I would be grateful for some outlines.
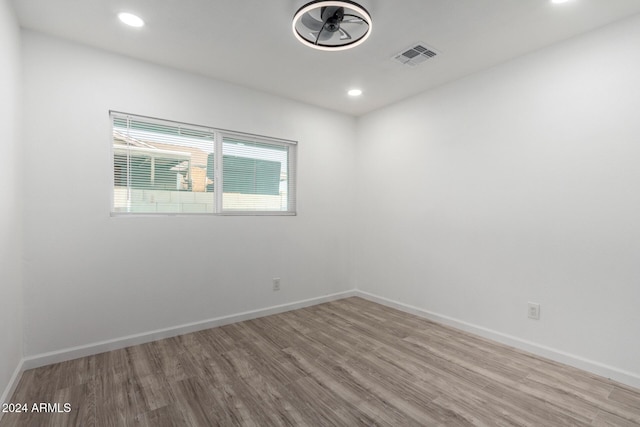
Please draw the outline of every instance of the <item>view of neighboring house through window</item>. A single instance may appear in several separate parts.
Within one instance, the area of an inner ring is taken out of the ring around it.
[[[112,213],[174,214],[207,213],[246,214],[295,214],[295,154],[296,144],[292,142],[137,116],[112,112],[113,148],[113,175],[114,179]]]

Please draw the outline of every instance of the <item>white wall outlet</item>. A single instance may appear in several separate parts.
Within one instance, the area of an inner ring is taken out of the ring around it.
[[[529,302],[528,305],[528,317],[535,320],[539,320],[540,318],[540,304],[531,302]]]
[[[273,283],[273,291],[279,291],[280,289],[280,283],[281,279],[279,278],[273,278],[272,285]]]

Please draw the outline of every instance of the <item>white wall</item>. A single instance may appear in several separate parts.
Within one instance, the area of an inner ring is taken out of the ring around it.
[[[640,16],[525,56],[365,116],[358,123],[355,281],[361,290],[596,362],[633,375],[640,381],[640,69]],[[527,320],[527,301],[541,303],[541,321]]]
[[[19,140],[19,119],[21,82],[20,45],[20,34],[16,19],[7,0],[0,0],[0,65],[0,127],[2,134],[0,141],[0,241],[0,402],[4,401],[3,394],[22,357],[22,300],[21,277],[21,201],[20,192],[21,150]]]
[[[350,244],[347,219],[351,214],[356,121],[352,118],[216,81],[84,47],[26,31],[23,35],[25,78],[25,279],[25,354],[29,356],[242,312],[348,290]],[[298,160],[298,217],[175,217],[113,218],[108,215],[111,175],[109,109],[299,141]],[[282,290],[276,293],[271,290],[271,278],[282,278]]]

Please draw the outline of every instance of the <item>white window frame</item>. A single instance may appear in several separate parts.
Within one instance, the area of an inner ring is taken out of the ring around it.
[[[115,216],[241,216],[297,216],[297,141],[223,129],[171,120],[161,119],[153,117],[110,110],[109,114],[110,124],[110,196],[110,215]],[[167,212],[114,212],[114,192],[115,184],[114,163],[113,124],[114,116],[126,116],[142,121],[146,119],[150,121],[199,128],[206,128],[212,130],[214,135],[214,153],[222,153],[214,156],[214,174],[213,213]],[[287,211],[268,210],[264,211],[224,209],[223,200],[224,164],[223,166],[224,157],[223,146],[224,138],[241,139],[246,141],[287,147]]]

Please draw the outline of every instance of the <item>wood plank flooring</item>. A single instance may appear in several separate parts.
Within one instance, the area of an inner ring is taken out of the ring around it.
[[[71,403],[70,413],[8,413],[1,419],[0,426],[329,426],[458,426],[475,425],[498,426],[640,426],[640,391],[595,375],[553,362],[356,297],[315,306],[25,371],[11,402]]]

